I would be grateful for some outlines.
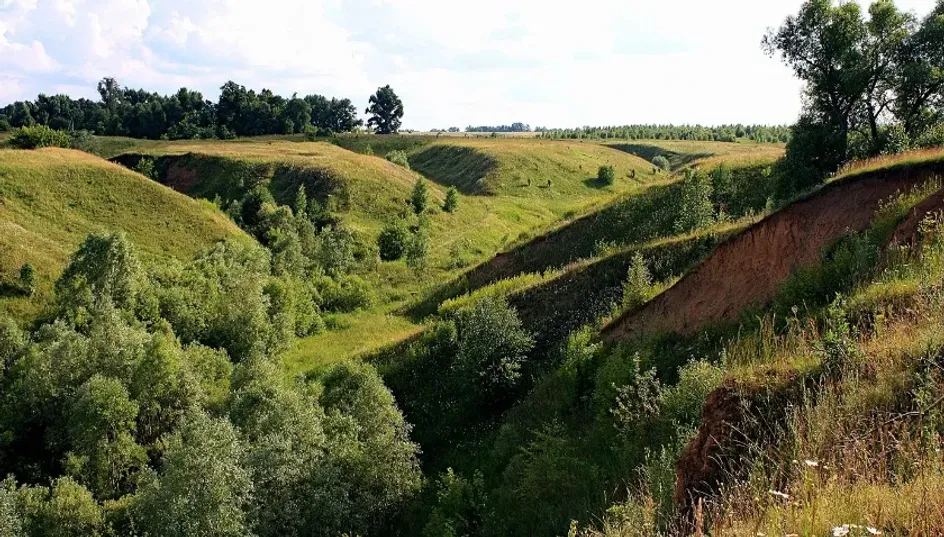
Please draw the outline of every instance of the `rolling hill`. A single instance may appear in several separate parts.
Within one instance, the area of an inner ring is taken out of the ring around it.
[[[43,149],[34,151],[0,150],[0,274],[5,282],[12,281],[23,264],[30,263],[35,267],[37,275],[37,294],[31,299],[14,294],[0,297],[0,310],[26,320],[36,313],[48,297],[53,283],[75,249],[89,233],[123,231],[147,257],[189,259],[198,251],[217,241],[230,238],[250,239],[211,204],[191,199],[118,165],[79,151],[59,149]]]

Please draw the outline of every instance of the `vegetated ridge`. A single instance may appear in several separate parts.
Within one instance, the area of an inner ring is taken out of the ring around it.
[[[637,310],[628,312],[605,327],[601,334],[606,341],[617,341],[642,332],[674,332],[690,335],[707,324],[734,320],[747,306],[765,304],[794,271],[817,260],[824,249],[846,232],[865,229],[882,202],[897,192],[906,191],[944,171],[944,166],[938,162],[924,165],[863,173],[835,180],[814,193],[765,219],[720,245],[714,253],[672,287]]]

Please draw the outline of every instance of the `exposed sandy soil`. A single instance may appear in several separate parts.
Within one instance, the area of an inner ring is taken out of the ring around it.
[[[178,160],[173,160],[167,167],[164,183],[169,187],[179,192],[188,193],[193,184],[198,180],[196,170],[188,166],[184,163]]]
[[[766,303],[795,270],[816,262],[824,249],[836,241],[843,233],[867,229],[881,202],[898,192],[905,191],[944,171],[944,165],[936,163],[863,174],[831,183],[809,197],[791,205],[726,241],[707,259],[672,287],[639,309],[625,314],[603,329],[602,336],[605,341],[617,341],[643,332],[673,332],[688,335],[707,324],[733,320],[748,306]]]

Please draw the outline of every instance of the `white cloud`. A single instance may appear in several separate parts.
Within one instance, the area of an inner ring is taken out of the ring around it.
[[[115,76],[122,84],[168,92],[185,85],[215,98],[222,83],[231,79],[254,88],[268,87],[279,93],[317,93],[351,97],[360,109],[376,86],[391,83],[406,103],[405,125],[416,128],[519,122],[555,126],[649,122],[790,122],[799,110],[799,84],[778,60],[764,56],[759,45],[765,30],[797,10],[801,0],[662,0],[584,0],[578,4],[540,0],[482,0],[460,3],[435,0],[269,0],[262,2],[235,0],[0,0],[0,101],[34,97],[36,93],[87,87],[84,96],[94,95],[95,82],[103,76]],[[924,14],[935,0],[899,0],[898,5]]]

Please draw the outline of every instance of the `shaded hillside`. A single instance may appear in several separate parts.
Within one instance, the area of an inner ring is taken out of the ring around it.
[[[251,240],[211,204],[194,200],[155,183],[122,167],[79,151],[55,149],[43,149],[34,151],[0,150],[0,273],[4,281],[10,281],[24,263],[31,263],[37,270],[38,293],[31,300],[24,297],[0,297],[0,309],[22,318],[32,316],[48,297],[51,287],[74,249],[89,233],[123,231],[146,255],[187,260],[200,250],[219,240],[237,237]]]

